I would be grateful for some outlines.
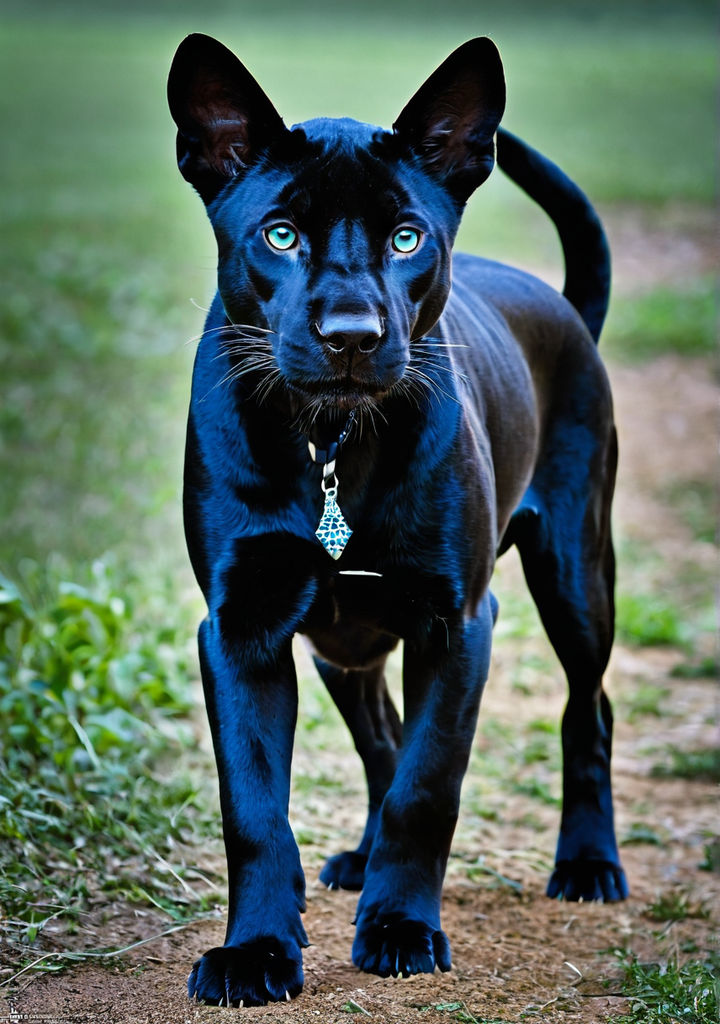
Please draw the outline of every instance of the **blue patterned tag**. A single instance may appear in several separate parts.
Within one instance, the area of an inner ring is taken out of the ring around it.
[[[333,559],[339,559],[353,532],[344,519],[336,500],[336,488],[332,487],[325,492],[325,501],[323,513],[316,532],[316,536]]]

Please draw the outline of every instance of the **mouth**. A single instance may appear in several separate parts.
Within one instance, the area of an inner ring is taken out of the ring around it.
[[[388,393],[393,385],[382,384],[378,381],[358,381],[351,379],[343,380],[320,380],[296,382],[289,382],[290,387],[304,404],[319,408],[335,409],[347,411],[357,407],[376,407]]]

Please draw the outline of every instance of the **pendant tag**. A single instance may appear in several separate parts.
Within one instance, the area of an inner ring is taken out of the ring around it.
[[[336,499],[337,487],[330,487],[325,492],[325,501],[323,513],[316,532],[316,536],[333,559],[339,559],[353,532],[345,520]]]

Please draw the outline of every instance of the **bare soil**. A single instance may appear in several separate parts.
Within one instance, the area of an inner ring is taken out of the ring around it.
[[[54,974],[26,973],[0,995],[0,1021],[15,1011],[17,1020],[100,1021],[110,1024],[161,1024],[237,1020],[240,1012],[262,1021],[344,1022],[365,1017],[391,1022],[470,1020],[596,1022],[612,1019],[625,1009],[617,950],[632,950],[641,960],[664,961],[717,945],[720,914],[720,875],[700,869],[706,845],[719,835],[717,786],[701,780],[659,779],[650,774],[668,744],[690,751],[717,744],[718,690],[714,680],[674,678],[669,672],[688,655],[673,649],[616,647],[606,682],[616,708],[614,779],[618,835],[626,838],[638,822],[652,829],[654,840],[623,845],[622,856],[631,887],[631,899],[620,905],[568,904],[547,900],[543,893],[558,826],[558,809],[527,794],[497,787],[482,775],[483,760],[493,758],[495,740],[481,729],[483,720],[496,720],[516,729],[539,718],[559,718],[565,695],[559,669],[530,694],[513,685],[518,655],[547,654],[543,638],[499,642],[482,710],[476,750],[465,794],[481,790],[490,813],[478,817],[472,796],[459,825],[445,889],[442,919],[454,949],[451,973],[389,981],[361,974],[350,962],[355,893],[328,892],[315,882],[322,857],[352,843],[361,829],[364,800],[356,763],[347,751],[299,749],[297,770],[321,770],[348,783],[341,793],[315,793],[296,809],[296,818],[323,824],[328,841],[322,849],[315,839],[301,847],[308,877],[307,931],[312,944],[305,953],[305,990],[293,1003],[243,1011],[198,1006],[187,1001],[185,983],[192,962],[205,949],[223,943],[224,914],[141,945],[108,964],[92,962]],[[676,508],[662,501],[669,488],[707,478],[716,455],[717,391],[708,363],[666,357],[646,366],[611,368],[622,454],[615,517],[624,543],[658,553],[651,585],[669,588],[695,571],[702,586],[715,564],[714,546],[697,539]],[[87,948],[123,947],[165,931],[169,921],[158,912],[100,904],[90,912],[86,934],[72,940]],[[675,922],[657,921],[650,909],[655,900],[673,895],[685,901],[687,916]],[[637,691],[650,685],[664,690],[659,713],[628,714]],[[524,587],[516,562],[503,569],[502,588]],[[632,263],[634,224],[620,237],[621,262]],[[685,252],[696,252],[696,241],[689,237]],[[661,259],[657,273],[662,279],[668,270]]]

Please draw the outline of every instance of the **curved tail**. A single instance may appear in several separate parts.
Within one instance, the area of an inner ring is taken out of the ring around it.
[[[514,135],[501,128],[497,131],[497,163],[504,173],[523,189],[551,218],[559,234],[565,261],[565,280],[563,293],[581,315],[595,341],[599,338],[609,303],[611,272],[610,252],[604,230],[597,214],[585,194],[555,164]]]

